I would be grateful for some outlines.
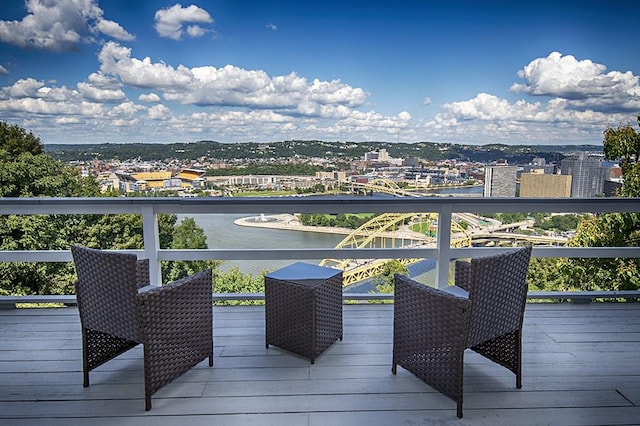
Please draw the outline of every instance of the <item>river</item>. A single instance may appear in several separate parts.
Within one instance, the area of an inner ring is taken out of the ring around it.
[[[241,226],[234,224],[235,219],[248,216],[245,214],[198,214],[190,215],[203,230],[207,238],[208,247],[212,249],[236,249],[289,248],[333,248],[343,239],[345,235],[283,230]],[[244,273],[258,274],[264,270],[274,270],[294,262],[296,260],[240,260],[238,261],[226,261],[223,266],[223,271],[235,265]],[[319,263],[321,259],[304,261],[310,263]]]
[[[197,214],[190,215],[203,230],[207,238],[208,247],[212,249],[250,249],[273,248],[333,248],[344,239],[344,235],[240,226],[233,223],[236,219],[247,217],[247,214]],[[241,272],[256,275],[266,270],[272,271],[290,264],[297,260],[240,260],[236,261],[225,261],[221,270],[227,270],[235,266],[239,268]],[[434,265],[434,261],[430,259],[417,265],[411,266],[409,276],[423,282],[433,281],[432,272]],[[482,187],[446,188],[433,190],[429,192],[453,194],[477,194],[482,197]],[[353,286],[360,291],[367,290],[371,287],[371,283],[364,283],[359,286]],[[309,263],[319,263],[322,259],[309,259],[301,261]],[[375,195],[385,199],[385,195]],[[260,211],[255,216],[260,216]],[[177,220],[182,220],[180,215]]]
[[[333,248],[344,239],[345,235],[298,231],[240,226],[233,223],[237,219],[248,216],[244,214],[195,214],[189,216],[194,218],[198,226],[202,228],[207,239],[208,247],[212,249],[227,249],[298,248]],[[221,268],[223,270],[228,270],[233,267],[238,267],[241,272],[257,275],[266,270],[272,271],[295,262],[297,260],[239,260],[225,261]],[[433,280],[432,273],[435,263],[430,259],[411,266],[409,276],[423,282],[429,282]],[[373,291],[374,287],[370,281],[352,285],[347,291],[362,292]],[[306,259],[300,261],[318,264],[322,259]],[[178,222],[184,217],[179,215]]]

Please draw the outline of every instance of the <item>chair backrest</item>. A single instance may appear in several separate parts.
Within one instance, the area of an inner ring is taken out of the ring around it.
[[[531,246],[501,254],[472,259],[469,280],[469,298],[471,302],[471,309],[468,342],[468,348],[478,344],[513,331],[521,329],[522,325],[528,287],[526,279],[531,253]]]
[[[136,299],[138,284],[138,279],[136,270],[137,258],[134,254],[114,253],[72,245],[71,249],[78,278],[75,285],[79,312],[83,327],[109,334],[136,342],[141,342],[139,305]]]

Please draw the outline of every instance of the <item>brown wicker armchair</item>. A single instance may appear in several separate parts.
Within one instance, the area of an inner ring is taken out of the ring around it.
[[[457,416],[462,419],[463,389],[463,357],[465,349],[469,348],[516,373],[516,388],[521,388],[521,334],[527,291],[526,277],[531,253],[531,246],[502,254],[473,259],[469,262],[456,261],[455,278],[456,287],[440,290],[423,285],[399,274],[395,275],[394,331],[392,371],[396,375],[397,365],[401,366],[457,402]]]
[[[143,344],[144,361],[145,409],[151,410],[151,395],[175,378],[208,357],[209,367],[213,365],[212,312],[212,275],[209,269],[161,287],[149,286],[149,260],[137,260],[136,255],[108,252],[76,246],[71,247],[78,278],[75,286],[82,331],[84,387],[89,386],[89,372],[97,367],[141,343]]]

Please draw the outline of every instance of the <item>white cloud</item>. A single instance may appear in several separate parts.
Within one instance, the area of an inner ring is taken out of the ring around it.
[[[131,58],[131,49],[123,47],[116,43],[112,42],[108,42],[103,47],[99,55],[99,59],[101,63],[100,71],[105,74],[112,76],[118,77],[123,84],[130,86],[146,88],[164,88],[168,90],[183,90],[193,81],[193,75],[189,69],[181,65],[176,68],[170,66],[163,63],[152,63],[149,57],[142,60]]]
[[[271,29],[269,30],[277,31],[278,29],[277,25],[273,24],[274,23],[270,23],[266,25],[266,28]]]
[[[156,120],[160,120],[169,118],[171,116],[171,112],[169,108],[164,105],[160,104],[156,105],[155,105],[148,110],[148,115],[151,119]]]
[[[535,96],[548,96],[566,99],[569,107],[577,109],[592,109],[611,112],[636,111],[640,108],[640,89],[639,78],[629,71],[625,72],[613,71],[605,73],[607,67],[589,60],[578,60],[572,55],[565,56],[557,52],[553,52],[545,58],[538,58],[534,60],[518,72],[518,76],[526,80],[524,84],[513,84],[511,88],[512,92],[521,92]]]
[[[68,87],[32,78],[24,78],[0,89],[0,114],[4,119],[31,124],[46,143],[62,142],[93,135],[101,142],[156,141],[174,142],[188,137],[226,141],[265,141],[295,138],[329,140],[378,140],[414,142],[423,140],[462,143],[601,143],[603,129],[612,124],[628,122],[640,109],[637,77],[629,72],[607,71],[602,65],[557,54],[534,60],[518,74],[523,80],[512,86],[512,90],[523,95],[522,99],[505,98],[492,93],[480,93],[469,99],[445,103],[434,115],[426,117],[427,108],[417,109],[419,103],[431,105],[431,98],[414,97],[417,112],[401,111],[388,114],[373,110],[364,111],[370,95],[365,89],[352,86],[337,79],[329,81],[308,79],[294,72],[273,76],[260,69],[248,70],[233,65],[192,67],[133,57],[131,49],[109,41],[102,48],[98,56],[100,67],[83,81]],[[57,140],[47,139],[52,132],[58,132]]]
[[[0,74],[9,74],[9,72],[4,66],[0,65]]]
[[[89,42],[93,40],[93,35],[99,33],[123,41],[133,40],[134,36],[125,31],[120,25],[112,21],[103,19],[103,11],[98,6],[96,0],[27,0],[25,4],[28,12],[22,20],[0,21],[0,41],[24,47],[52,50],[66,50],[75,48],[80,42]]]
[[[138,96],[138,99],[143,102],[154,103],[160,102],[160,98],[157,94],[153,93],[150,93],[146,94],[142,94]]]
[[[206,33],[210,31],[198,25],[189,25],[187,28],[187,33],[190,37],[195,38],[200,37]]]
[[[85,99],[90,101],[99,102],[110,102],[123,101],[126,97],[123,91],[119,89],[116,90],[104,89],[96,87],[88,83],[82,82],[77,85],[80,95]]]
[[[14,98],[37,97],[38,95],[38,90],[44,87],[44,82],[31,78],[25,79],[20,79],[10,87],[5,89],[10,97]]]
[[[162,37],[170,38],[176,40],[180,40],[184,32],[184,25],[188,23],[201,23],[199,24],[213,23],[214,21],[207,11],[192,4],[184,9],[180,3],[165,9],[158,10],[155,14],[155,28],[158,34]],[[201,36],[208,31],[211,31],[196,25],[187,27],[187,34],[192,37],[197,37]]]
[[[122,26],[115,22],[110,20],[100,19],[96,24],[96,29],[102,33],[118,40],[125,41],[130,41],[135,39],[135,36],[127,32]]]
[[[294,73],[272,77],[261,70],[247,70],[231,65],[218,68],[212,66],[188,68],[181,65],[174,67],[163,63],[153,62],[150,58],[138,59],[131,56],[132,50],[110,41],[103,48],[99,55],[101,73],[118,79],[125,85],[162,92],[162,97],[167,101],[176,102],[188,105],[209,106],[225,106],[270,109],[275,109],[287,114],[315,116],[326,115],[323,106],[343,106],[350,109],[357,108],[364,104],[368,95],[363,89],[350,86],[338,80],[326,81],[315,80],[311,83]]]
[[[113,116],[118,116],[129,117],[133,116],[137,113],[146,109],[145,107],[134,103],[130,101],[125,101],[114,107],[108,112],[108,115]]]
[[[79,118],[74,116],[70,117],[66,116],[62,116],[55,119],[56,124],[77,124],[81,122]]]

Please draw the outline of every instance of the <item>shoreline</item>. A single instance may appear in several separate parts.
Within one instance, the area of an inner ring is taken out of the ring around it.
[[[308,226],[301,224],[297,217],[291,214],[278,214],[276,215],[249,217],[241,218],[234,220],[234,224],[239,226],[263,228],[285,230],[307,232],[326,233],[332,234],[349,235],[354,231],[348,228],[328,227]],[[257,218],[262,218],[263,216],[267,220],[261,221]],[[268,220],[274,218],[276,220]]]
[[[294,231],[309,232],[343,235],[347,236],[353,234],[355,230],[348,228],[333,227],[311,226],[303,225],[295,215],[291,214],[278,214],[276,215],[245,217],[234,220],[234,224],[240,226]],[[409,230],[392,232],[385,232],[380,235],[392,238],[404,238],[418,240],[431,240],[423,235]]]

